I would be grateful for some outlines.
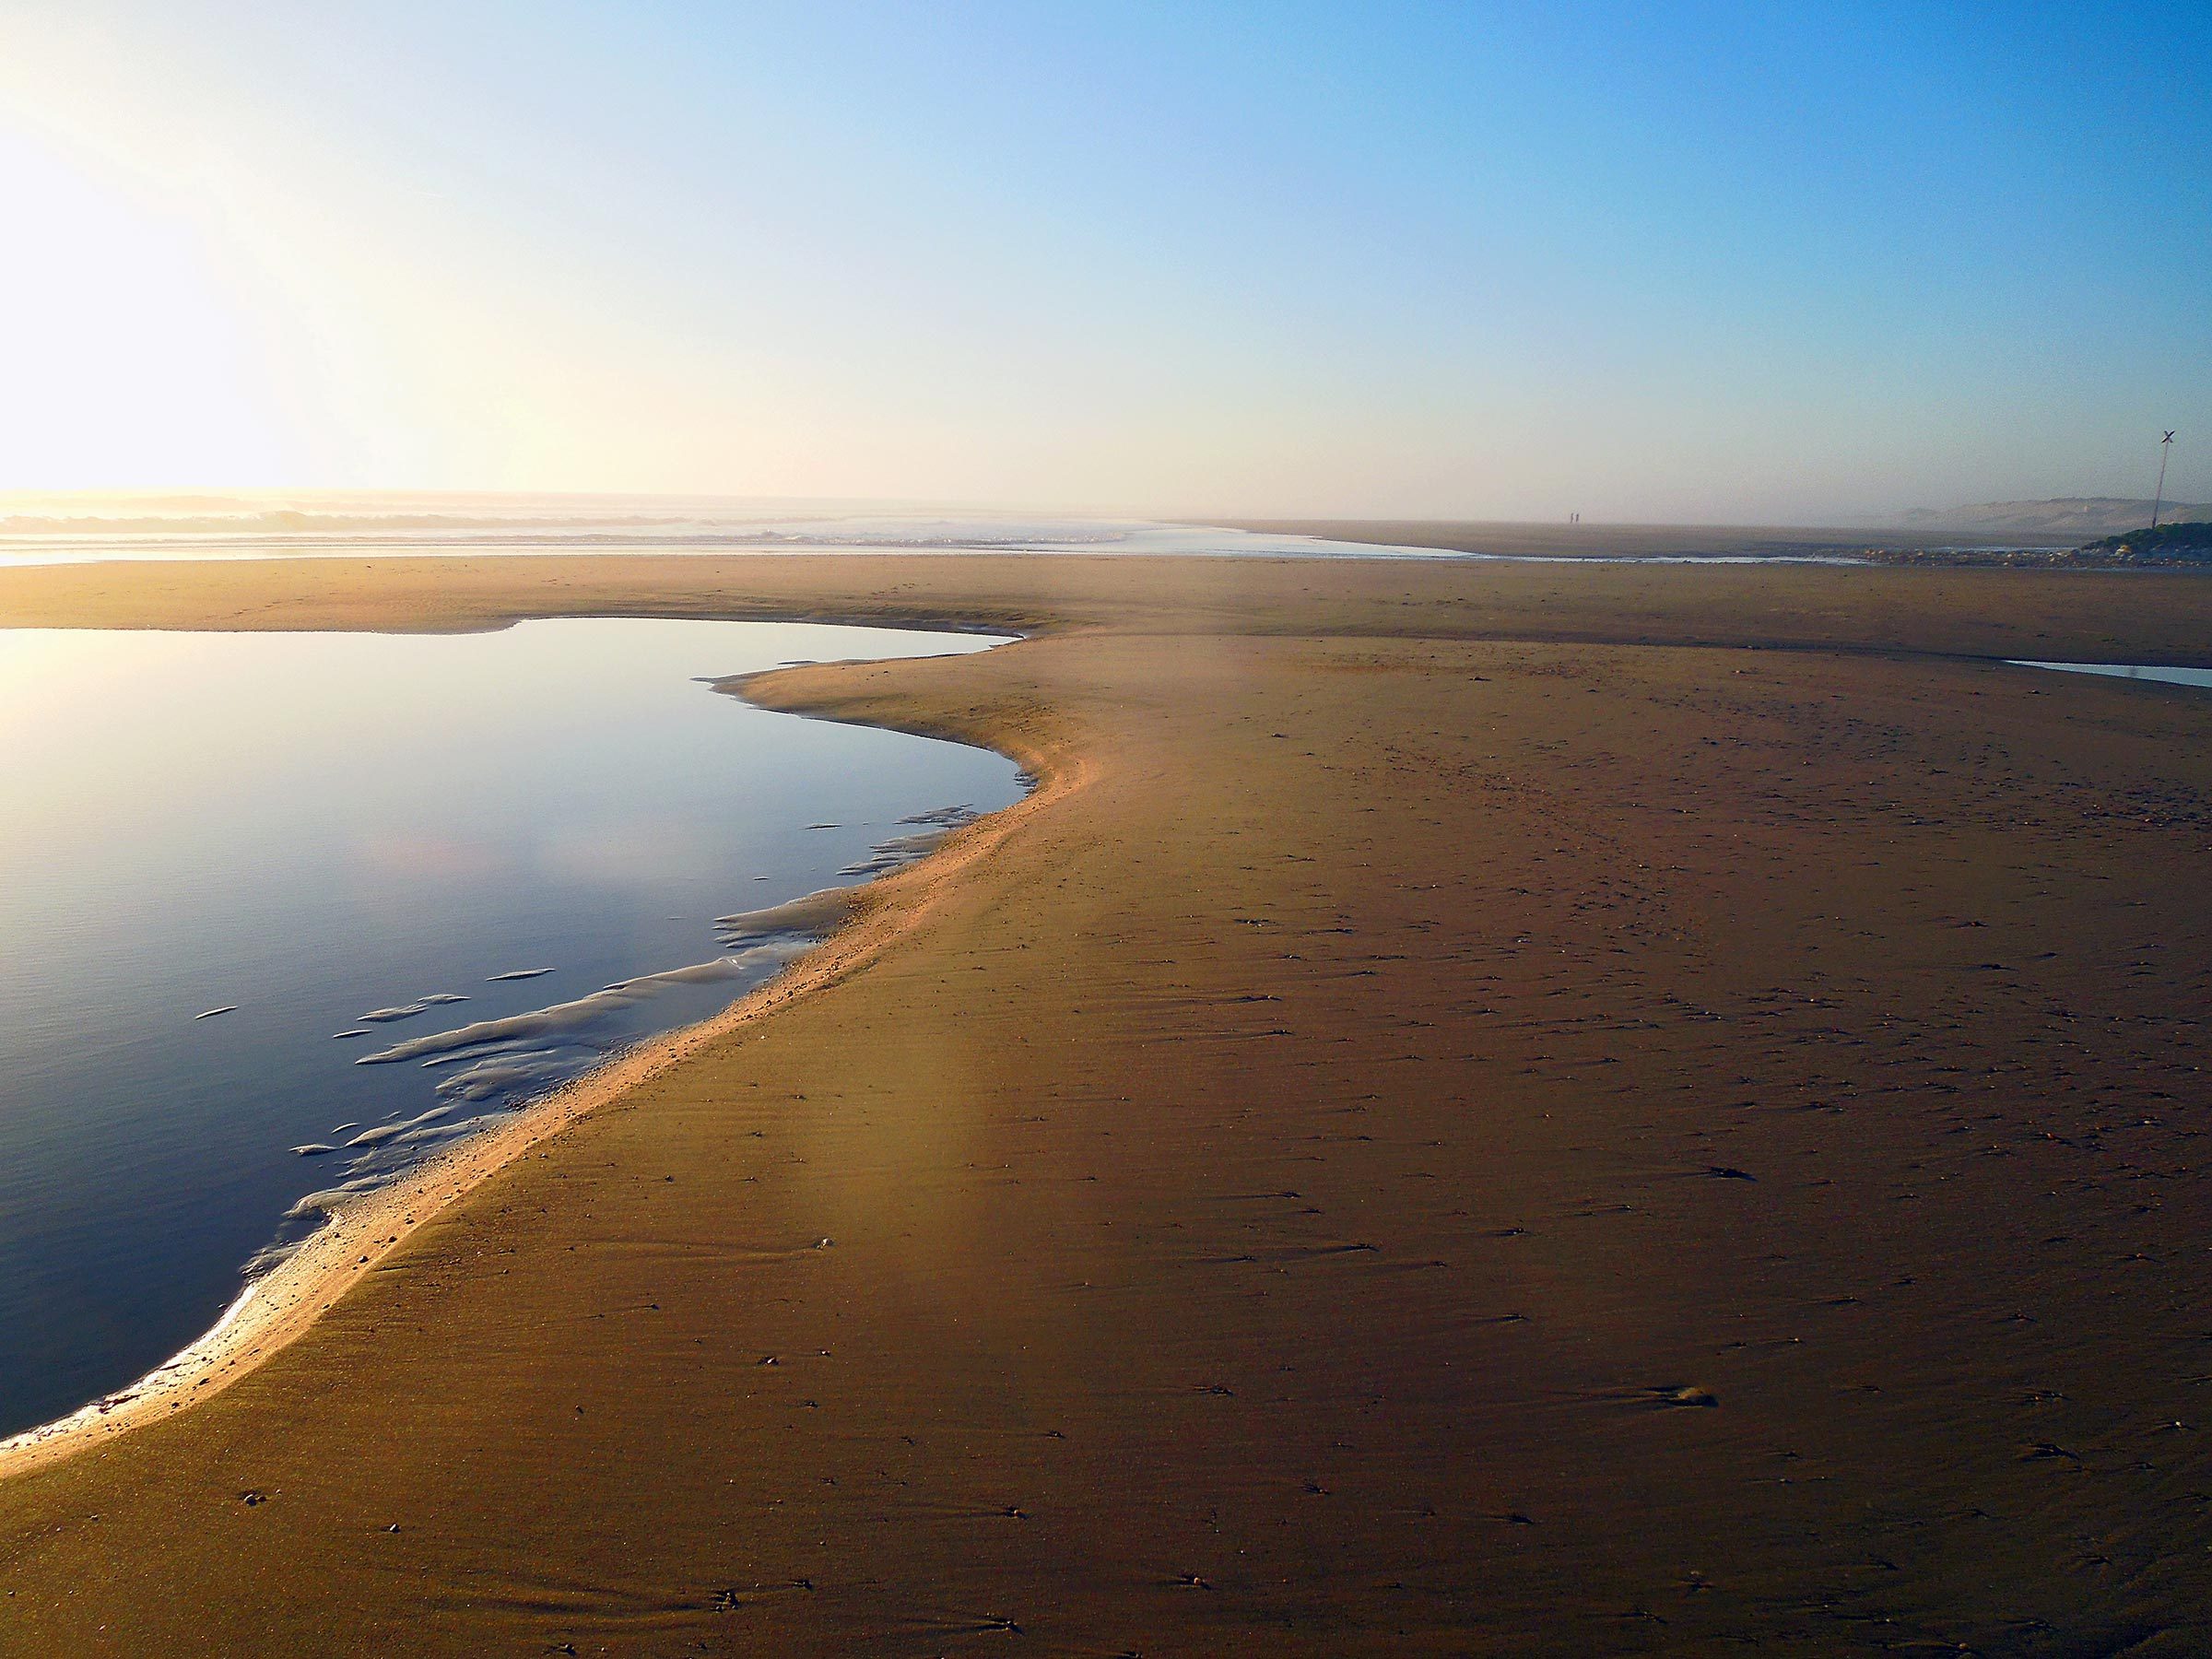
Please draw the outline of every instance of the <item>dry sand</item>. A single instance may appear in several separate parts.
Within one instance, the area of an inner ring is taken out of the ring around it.
[[[534,614],[772,615],[1032,626],[1042,637],[979,657],[785,670],[747,688],[774,706],[992,741],[1047,778],[1047,793],[904,874],[778,997],[606,1097],[401,1236],[318,1320],[205,1403],[0,1483],[0,1649],[11,1653],[1465,1653],[1931,1651],[2194,1653],[2212,1643],[2212,1194],[2194,1165],[2211,1035],[2212,698],[2003,667],[1992,656],[2202,661],[2212,582],[2140,575],[845,558],[409,561],[113,567],[0,572],[0,622],[236,627],[483,627]]]

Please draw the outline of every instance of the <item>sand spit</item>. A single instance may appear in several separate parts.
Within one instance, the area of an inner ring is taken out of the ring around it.
[[[750,686],[759,702],[996,745],[1049,774],[1044,794],[955,838],[781,982],[801,988],[574,1118],[386,1248],[364,1232],[368,1266],[279,1354],[198,1407],[0,1485],[0,1646],[26,1653],[1190,1653],[1261,1655],[1949,1652],[2176,1655],[2211,1651],[2211,1198],[2199,1122],[2212,1052],[2203,968],[2212,938],[2212,700],[2192,688],[2045,675],[1991,659],[2200,663],[2212,583],[2183,577],[1894,571],[967,559],[677,561],[629,559],[0,575],[0,618],[215,624],[487,626],[528,609],[1033,622],[1043,636],[971,659],[799,668]]]

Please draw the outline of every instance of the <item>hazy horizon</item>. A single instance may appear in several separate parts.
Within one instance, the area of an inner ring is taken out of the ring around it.
[[[865,6],[484,6],[461,18],[415,0],[271,16],[224,5],[88,0],[14,6],[0,21],[0,182],[22,252],[0,274],[17,338],[0,423],[0,490],[455,490],[969,506],[1190,519],[1334,517],[1850,526],[1988,500],[2153,494],[2160,430],[2180,428],[2165,493],[2212,500],[2212,114],[2157,63],[2188,63],[2212,41],[2212,17],[2183,6],[1991,19],[1845,5],[1527,15],[1508,7],[966,9],[955,16]]]
[[[1423,523],[1512,525],[1559,524],[1567,521],[1471,515],[1278,513],[1158,510],[1088,503],[771,496],[714,493],[240,487],[120,490],[0,490],[0,535],[39,533],[23,527],[83,521],[88,530],[111,525],[173,526],[295,514],[326,520],[333,528],[354,523],[439,518],[488,526],[548,523],[689,523],[718,519],[925,520],[941,516],[948,522],[1032,521],[1069,523],[1220,524],[1268,522]],[[1610,520],[1584,514],[1580,522],[1593,529],[1642,527],[1894,531],[1901,527],[1968,527],[1977,508],[2150,499],[2076,495],[2041,496],[2004,502],[1921,504],[1855,521],[1767,520],[1687,517]],[[2168,493],[2165,505],[2203,507]]]

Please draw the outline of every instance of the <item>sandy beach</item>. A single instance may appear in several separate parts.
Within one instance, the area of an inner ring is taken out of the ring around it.
[[[18,1456],[0,1486],[0,1653],[2197,1653],[2212,1643],[2210,1197],[2197,1170],[2212,938],[2212,697],[2006,666],[2002,658],[2204,663],[2212,582],[2162,574],[1108,559],[665,557],[95,564],[0,571],[0,626],[479,629],[537,615],[758,617],[1003,629],[1032,637],[979,656],[786,669],[733,688],[767,706],[990,744],[1039,774],[1040,794],[875,888],[857,922],[767,993],[432,1174],[418,1204],[349,1239],[213,1385]]]

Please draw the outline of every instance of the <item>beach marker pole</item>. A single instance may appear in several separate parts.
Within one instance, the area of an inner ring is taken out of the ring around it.
[[[2162,507],[2163,480],[2175,435],[2175,430],[2165,430],[2160,446],[2161,458],[2154,503],[2154,511],[2149,528],[2153,531],[2157,529]]]

